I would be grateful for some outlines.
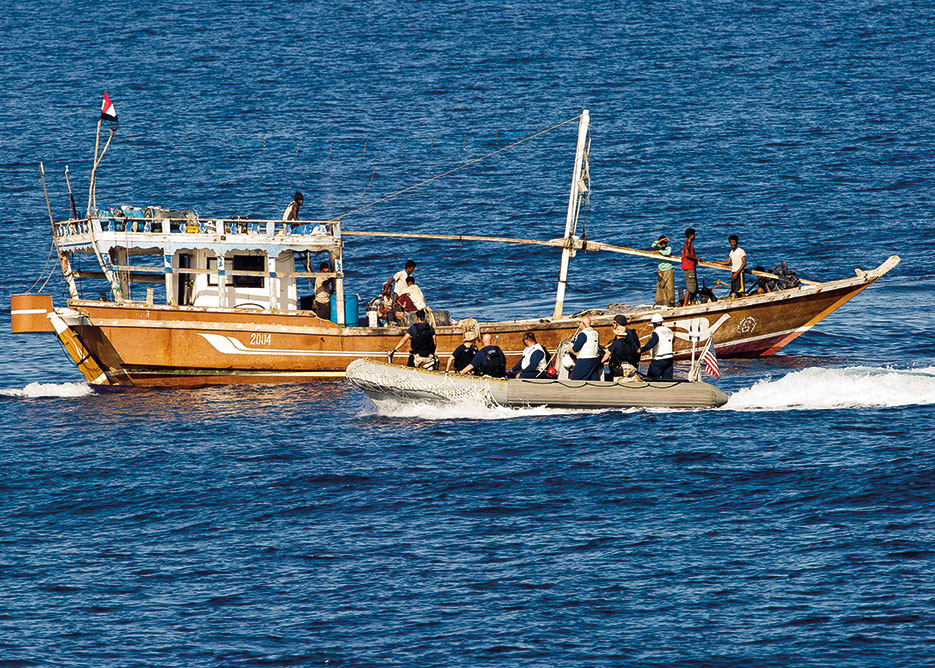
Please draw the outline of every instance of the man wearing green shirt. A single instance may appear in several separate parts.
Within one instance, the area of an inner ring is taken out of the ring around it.
[[[673,262],[669,260],[659,260],[657,270],[657,279],[655,299],[655,304],[663,306],[673,307],[675,302]],[[652,244],[652,249],[658,251],[662,256],[669,257],[672,255],[672,248],[668,246],[669,239],[663,235],[657,241]]]

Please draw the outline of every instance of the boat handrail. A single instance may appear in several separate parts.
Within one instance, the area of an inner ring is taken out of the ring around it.
[[[194,234],[208,235],[219,238],[234,235],[252,237],[259,241],[263,238],[302,237],[307,238],[335,237],[336,222],[331,220],[301,220],[291,221],[245,218],[203,218],[195,216],[182,217],[148,216],[122,216],[114,214],[100,214],[90,218],[70,219],[54,223],[57,236],[62,240],[89,235],[93,232],[100,233],[116,232],[132,235],[138,235],[142,238],[161,235]]]

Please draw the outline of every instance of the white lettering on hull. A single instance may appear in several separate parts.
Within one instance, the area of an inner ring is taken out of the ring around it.
[[[230,355],[275,356],[333,357],[349,357],[353,358],[368,357],[382,358],[386,356],[386,351],[346,351],[277,349],[248,347],[236,338],[232,336],[198,332],[199,336],[203,337],[214,349],[223,354]]]

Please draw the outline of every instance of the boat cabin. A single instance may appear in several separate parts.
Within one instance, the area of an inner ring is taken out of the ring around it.
[[[97,210],[90,218],[57,222],[52,226],[71,299],[97,299],[122,303],[154,303],[196,308],[257,309],[267,311],[302,311],[303,297],[313,295],[315,277],[333,277],[337,303],[343,303],[342,241],[339,221],[297,221],[199,218],[194,211],[125,207],[111,210]],[[323,260],[330,264],[332,272],[315,271]],[[343,324],[344,309],[338,309],[337,322]]]

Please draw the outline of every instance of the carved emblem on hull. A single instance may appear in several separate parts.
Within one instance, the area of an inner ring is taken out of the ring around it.
[[[737,331],[744,334],[748,334],[754,332],[758,324],[757,319],[752,316],[747,316],[740,321],[737,326]]]

